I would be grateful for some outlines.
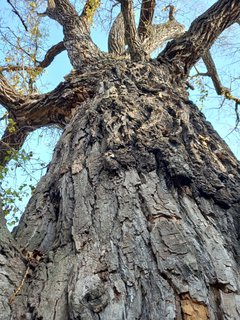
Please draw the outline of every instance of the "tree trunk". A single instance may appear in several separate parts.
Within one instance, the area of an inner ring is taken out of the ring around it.
[[[239,237],[240,187],[240,175],[239,164],[230,151],[201,113],[188,98],[185,84],[171,71],[171,66],[154,63],[136,63],[120,60],[109,60],[85,70],[79,78],[84,83],[90,79],[95,95],[80,105],[76,102],[77,111],[58,143],[47,173],[41,180],[18,226],[13,233],[17,245],[41,258],[38,262],[25,257],[25,266],[20,253],[6,242],[2,244],[0,263],[2,268],[0,285],[4,293],[0,307],[1,319],[32,319],[55,320],[78,319],[85,320],[96,319],[107,320],[138,319],[145,320],[182,319],[186,320],[227,319],[240,319]],[[16,297],[8,305],[8,299],[24,278],[28,266],[30,271]],[[10,261],[15,267],[14,272],[7,274]],[[4,245],[10,250],[4,251]]]

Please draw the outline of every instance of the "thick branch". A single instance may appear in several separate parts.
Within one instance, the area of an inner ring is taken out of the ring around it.
[[[120,13],[116,18],[110,30],[108,40],[108,49],[109,53],[111,53],[117,56],[124,54],[125,50],[125,43],[126,45],[125,36],[125,30],[123,18],[122,13]]]
[[[152,25],[149,29],[148,37],[146,37],[143,43],[145,50],[148,54],[150,54],[155,50],[161,46],[165,41],[175,39],[182,35],[185,31],[185,27],[177,21],[174,19],[172,19],[167,21],[167,22],[162,24]]]
[[[240,16],[240,0],[219,0],[203,14],[192,23],[188,32],[187,32],[181,37],[169,43],[163,52],[158,56],[158,60],[166,60],[177,67],[182,75],[187,75],[190,69],[210,48],[219,35],[227,28],[238,20]]]
[[[155,8],[156,2],[155,0],[142,0],[141,10],[139,24],[138,29],[138,33],[141,40],[143,40],[147,37],[149,28],[152,24],[152,21]]]
[[[14,119],[21,127],[26,126],[36,129],[38,128],[55,124],[59,126],[64,127],[68,122],[71,119],[73,110],[90,96],[91,89],[86,85],[82,85],[76,86],[76,78],[74,86],[73,84],[72,86],[71,81],[60,83],[57,88],[47,94],[37,96],[29,97],[14,114]]]
[[[49,17],[55,20],[61,24],[62,26],[66,26],[70,27],[74,22],[74,21],[78,15],[78,14],[73,5],[67,0],[48,0],[48,5],[46,13]]]
[[[146,56],[146,55],[141,44],[140,39],[138,35],[135,23],[134,11],[133,4],[132,0],[121,0],[121,9],[123,16],[125,28],[125,36],[129,51],[132,60],[144,60]]]
[[[85,78],[77,83],[75,77],[73,77],[74,83],[71,83],[71,78],[66,82],[60,83],[59,86],[47,94],[31,96],[26,97],[24,101],[20,105],[20,102],[17,109],[10,109],[9,116],[15,122],[14,129],[10,124],[4,134],[0,143],[0,165],[6,165],[13,155],[20,149],[28,134],[38,128],[53,125],[57,125],[60,127],[65,127],[72,117],[75,109],[81,105],[84,101],[93,95],[94,89],[90,89],[90,85]]]
[[[48,7],[46,13],[49,17],[59,22],[63,26],[64,40],[64,45],[68,53],[70,61],[72,65],[75,69],[78,69],[84,61],[87,62],[93,61],[102,57],[104,55],[93,42],[91,38],[89,29],[90,23],[90,18],[92,19],[94,13],[97,8],[93,9],[90,4],[95,2],[95,0],[87,0],[85,7],[81,16],[79,16],[73,5],[67,0],[48,0]],[[96,4],[98,1],[96,0]]]

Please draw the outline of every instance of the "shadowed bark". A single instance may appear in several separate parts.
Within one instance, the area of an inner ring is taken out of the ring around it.
[[[190,31],[169,44],[158,60],[133,62],[130,58],[118,59],[105,55],[105,60],[99,55],[96,63],[89,63],[85,60],[78,60],[79,69],[71,74],[54,90],[47,95],[29,97],[21,103],[25,109],[26,121],[37,127],[41,122],[62,124],[65,129],[55,149],[53,157],[46,174],[39,183],[20,222],[11,235],[2,227],[0,247],[1,282],[0,319],[35,319],[52,320],[81,319],[88,320],[131,319],[151,320],[156,319],[179,320],[236,319],[240,317],[239,231],[240,193],[240,165],[227,146],[188,97],[186,86],[186,75],[191,64],[201,56],[193,50],[190,62],[185,59],[186,48],[174,54],[174,45],[189,43],[196,48]],[[218,26],[222,30],[229,25],[230,14],[225,9],[232,10],[233,20],[238,16],[239,2],[222,0],[192,24],[190,30],[196,30],[196,40],[199,36],[197,27],[209,29],[212,17],[219,17]],[[49,15],[60,20],[59,12],[72,14],[73,6],[66,0],[51,0]],[[209,48],[215,38],[211,36],[201,42]],[[73,34],[71,27],[66,25],[66,34]],[[220,9],[226,21],[221,20]],[[199,47],[202,54],[206,50]]]

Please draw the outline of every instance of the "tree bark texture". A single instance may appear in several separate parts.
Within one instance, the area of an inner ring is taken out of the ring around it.
[[[77,109],[56,147],[47,173],[41,180],[18,226],[13,233],[16,242],[5,251],[7,235],[1,243],[0,260],[1,269],[0,278],[1,293],[0,319],[86,320],[95,319],[187,320],[228,319],[240,319],[239,226],[240,198],[240,166],[231,152],[197,108],[188,98],[185,83],[175,76],[170,66],[154,62],[137,63],[121,60],[108,60],[96,65],[67,81],[68,88],[73,82],[83,88],[90,80],[95,93],[83,102],[74,104]],[[9,306],[8,299],[21,282],[28,265],[20,253],[23,248],[31,253],[35,250],[43,254],[39,262],[31,267],[31,272],[13,301]]]

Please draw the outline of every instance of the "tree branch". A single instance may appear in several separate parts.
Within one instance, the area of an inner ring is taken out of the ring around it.
[[[68,53],[69,58],[72,65],[75,69],[79,69],[83,62],[92,62],[99,59],[103,57],[103,53],[99,49],[93,42],[90,35],[90,22],[97,7],[99,2],[98,0],[87,0],[83,11],[80,17],[73,5],[67,0],[48,0],[48,7],[46,13],[49,17],[59,22],[63,26],[64,40],[64,45]]]
[[[141,39],[141,45],[142,49],[149,55],[155,50],[161,46],[165,41],[178,37],[183,34],[185,30],[184,26],[175,20],[173,16],[173,11],[174,7],[170,6],[169,20],[162,24],[153,25],[149,25],[147,29],[148,29],[146,34],[144,34],[144,39],[145,40]],[[120,55],[124,54],[126,41],[125,40],[125,28],[122,13],[120,13],[115,20],[110,31],[108,40],[108,44],[109,52],[116,55]]]
[[[240,14],[240,0],[219,0],[210,8],[204,13],[196,19],[194,20],[189,29],[183,36],[169,43],[161,54],[156,58],[160,61],[168,61],[184,76],[186,76],[191,68],[210,48],[214,42],[223,31],[231,25],[239,20]]]
[[[11,2],[12,1],[8,0],[7,1],[10,5],[12,8],[13,13],[17,15],[21,22],[25,30],[28,32],[28,29],[26,24],[24,20],[21,16],[17,9],[16,8]]]
[[[93,84],[93,88],[91,88],[91,84],[86,77],[82,79],[80,78],[77,84],[75,77],[65,82],[61,83],[52,91],[46,94],[40,95],[27,96],[18,103],[18,108],[9,108],[9,118],[13,120],[14,125],[9,124],[0,142],[0,165],[6,165],[21,147],[29,133],[39,128],[52,125],[56,125],[63,128],[71,119],[76,108],[87,99],[93,96],[94,89],[97,84]],[[70,82],[74,78],[74,83]]]
[[[176,20],[173,15],[175,8],[172,6],[167,6],[170,8],[168,21],[162,24],[158,24],[150,26],[149,26],[148,30],[148,34],[146,34],[145,39],[143,42],[143,45],[147,53],[150,54],[155,50],[161,46],[165,41],[175,39],[179,37],[180,36],[182,36],[185,31],[185,27]]]
[[[61,83],[52,91],[46,94],[29,96],[22,102],[20,108],[13,112],[13,120],[17,123],[19,127],[30,127],[34,129],[55,124],[61,127],[65,126],[71,118],[73,110],[92,95],[93,90],[90,86],[86,79],[82,80],[80,76],[79,83],[77,83],[76,77],[72,77],[66,82]],[[74,84],[70,81],[74,78]]]
[[[207,69],[207,73],[199,73],[198,71],[198,75],[206,76],[210,77],[213,83],[215,90],[218,95],[221,95],[227,99],[230,100],[234,101],[237,106],[240,104],[240,98],[238,98],[232,95],[231,90],[228,88],[223,86],[219,77],[218,74],[214,61],[209,50],[203,56],[202,58],[204,62]]]
[[[46,12],[47,15],[58,22],[63,26],[68,26],[69,29],[71,26],[71,24],[74,28],[74,23],[76,19],[78,16],[78,14],[76,10],[72,4],[67,0],[48,0],[48,6]]]
[[[125,37],[132,60],[145,60],[146,55],[144,51],[138,35],[135,22],[133,4],[132,0],[121,0],[121,10],[123,15],[125,30]]]
[[[52,62],[56,56],[65,50],[66,50],[65,46],[63,41],[60,42],[50,48],[46,53],[44,59],[40,62],[38,62],[38,67],[43,68],[47,68]]]
[[[155,0],[142,0],[141,8],[140,17],[138,28],[138,34],[141,40],[143,40],[147,37],[149,28],[152,24],[153,16],[155,8],[156,2]]]
[[[19,71],[23,70],[28,71],[37,71],[37,69],[43,69],[48,67],[52,62],[56,56],[66,49],[63,41],[62,41],[57,44],[51,47],[46,53],[43,60],[41,61],[35,61],[37,62],[37,66],[32,67],[23,65],[24,66],[19,65],[15,65],[9,64],[4,66],[0,66],[0,72],[6,71],[7,72]]]
[[[108,42],[108,49],[109,53],[111,53],[117,56],[120,56],[124,54],[125,50],[125,43],[126,45],[125,36],[125,29],[124,22],[123,18],[122,13],[119,13],[112,25],[112,26],[109,33]]]
[[[222,85],[214,62],[211,55],[210,51],[209,51],[205,53],[202,58],[206,66],[208,72],[207,73],[208,76],[211,77],[212,81],[214,85],[215,90],[218,95],[222,95],[225,88]]]

